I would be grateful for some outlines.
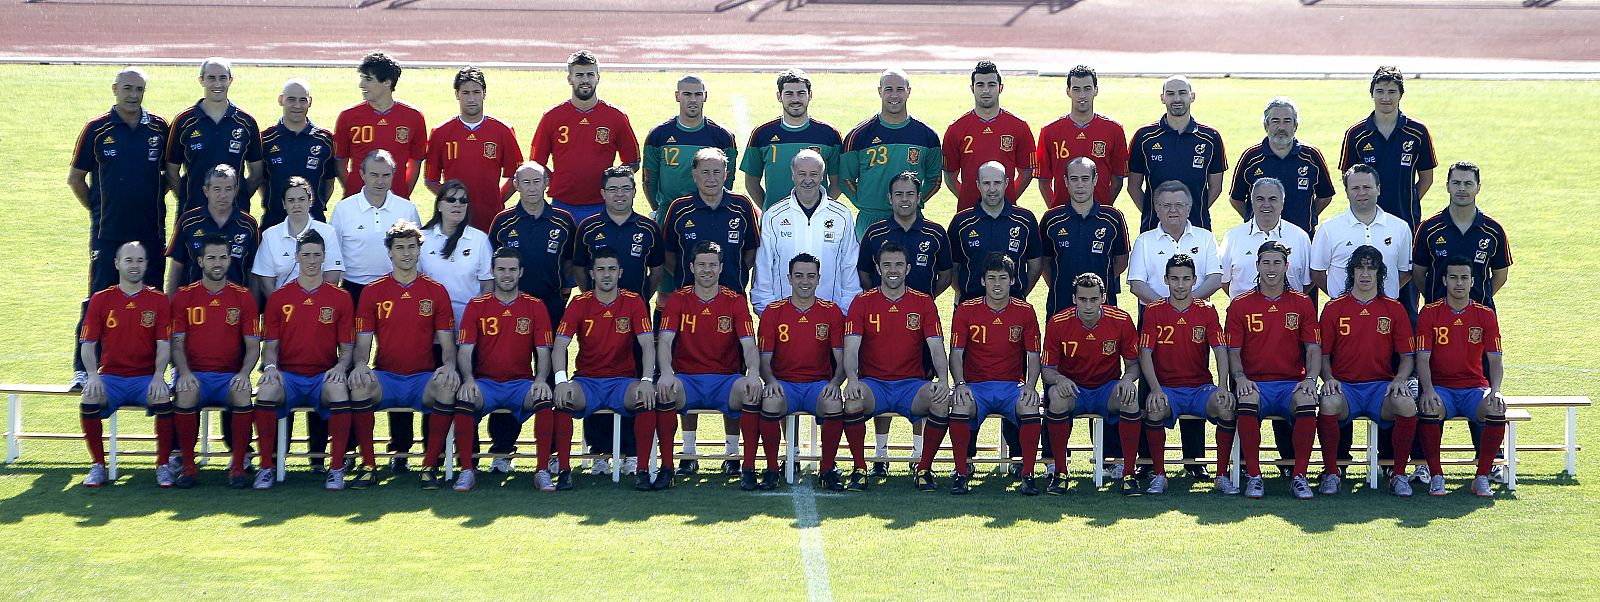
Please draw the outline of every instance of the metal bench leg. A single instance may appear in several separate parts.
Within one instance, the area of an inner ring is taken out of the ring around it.
[[[200,447],[199,456],[197,460],[197,465],[204,466],[207,464],[209,458],[211,441],[210,434],[210,414],[207,413],[205,408],[199,408],[199,438]]]
[[[1577,407],[1568,407],[1566,411],[1565,436],[1565,467],[1568,478],[1576,478],[1576,463]],[[16,415],[20,416],[20,411]]]
[[[1379,431],[1377,422],[1369,420],[1367,429],[1366,458],[1368,473],[1368,485],[1371,490],[1378,491],[1379,483],[1379,464],[1378,441]]]
[[[1097,416],[1090,418],[1090,428],[1092,443],[1092,471],[1094,484],[1097,490],[1104,485],[1105,475],[1103,468],[1104,462],[1104,453],[1105,421]]]
[[[20,458],[20,441],[19,437],[22,427],[22,412],[20,394],[11,393],[8,400],[8,429],[6,435],[6,456],[5,463],[9,464]]]
[[[798,430],[798,415],[788,415],[784,420],[785,460],[784,465],[786,482],[792,485],[796,480],[795,462],[796,452],[796,447],[795,435]]]
[[[1240,479],[1241,473],[1241,443],[1239,438],[1236,436],[1230,452],[1230,466],[1229,473],[1232,483],[1237,486],[1241,483]]]
[[[278,425],[277,433],[276,458],[276,480],[281,483],[285,480],[286,474],[286,463],[289,452],[288,448],[289,440],[287,429],[287,417],[280,417],[277,419]]]
[[[621,431],[622,417],[620,413],[613,413],[612,436],[612,445],[613,449],[611,467],[611,476],[614,483],[620,482],[621,468],[623,457],[621,450]]]
[[[118,418],[117,413],[112,411],[109,422],[109,445],[108,474],[110,482],[115,482],[118,477]]]
[[[444,465],[444,474],[446,479],[454,478],[456,470],[456,445],[454,429],[452,428],[445,434],[445,448],[443,461]],[[470,449],[464,453],[471,453]]]
[[[1517,424],[1514,422],[1508,422],[1505,448],[1505,454],[1507,470],[1507,489],[1510,491],[1516,491],[1517,487],[1517,470],[1518,466],[1517,451]]]

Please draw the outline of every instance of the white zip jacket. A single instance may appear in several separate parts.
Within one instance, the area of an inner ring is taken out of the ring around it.
[[[855,296],[861,292],[856,266],[859,250],[854,217],[850,208],[836,199],[824,197],[809,218],[792,194],[768,207],[761,219],[761,243],[758,249],[750,297],[755,311],[758,315],[771,303],[789,297],[792,293],[788,280],[788,266],[790,259],[802,252],[814,255],[822,262],[816,297],[836,303],[846,313]]]

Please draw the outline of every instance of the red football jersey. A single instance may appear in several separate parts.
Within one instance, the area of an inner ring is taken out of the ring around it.
[[[601,203],[602,172],[617,163],[634,164],[641,162],[639,145],[627,116],[620,110],[600,100],[590,111],[580,111],[569,101],[564,101],[545,113],[538,124],[530,149],[529,158],[551,169],[548,197],[572,205],[595,205]]]
[[[393,189],[400,196],[409,197],[407,183],[414,185],[417,174],[408,173],[410,161],[425,159],[428,134],[424,117],[420,111],[397,99],[389,110],[381,113],[364,101],[339,113],[334,130],[335,156],[345,165],[344,192],[346,196],[353,195],[361,189],[364,183],[360,164],[370,152],[381,149],[389,151],[397,164]]]
[[[966,382],[987,382],[991,381],[1022,382],[1025,376],[1025,360],[1027,353],[1038,353],[1040,348],[1040,332],[1034,308],[1023,300],[1011,299],[1003,310],[996,312],[980,297],[961,304],[954,313],[952,328],[952,347],[963,350],[963,375]]]
[[[131,295],[125,294],[119,286],[113,285],[93,295],[84,318],[80,341],[97,343],[100,354],[99,374],[123,377],[148,376],[154,374],[157,342],[170,340],[171,329],[170,306],[167,297],[155,287],[146,287]]]
[[[212,293],[200,281],[179,289],[172,299],[173,333],[184,335],[184,350],[191,372],[219,372],[238,373],[242,368],[244,338],[260,339],[260,322],[256,302],[248,289],[235,283],[228,283],[218,292]]]
[[[502,382],[521,379],[530,381],[534,375],[532,368],[535,349],[539,347],[549,348],[552,344],[553,336],[546,305],[536,298],[521,292],[510,304],[502,302],[491,292],[470,300],[465,310],[460,327],[460,345],[475,345],[473,357],[475,376]]]
[[[1012,185],[1008,187],[1008,198],[1015,200],[1017,191],[1015,185],[1017,171],[1021,169],[1033,169],[1035,165],[1035,148],[1032,130],[1026,122],[1002,108],[1000,112],[993,120],[984,120],[973,111],[969,111],[950,125],[945,132],[942,144],[943,163],[946,171],[960,171],[960,188],[957,192],[958,200],[958,211],[974,206],[980,197],[976,184],[978,167],[990,161],[999,161],[1006,169],[1006,178]]]
[[[308,291],[296,282],[280,288],[269,296],[264,314],[264,340],[278,342],[278,366],[280,370],[306,376],[323,373],[337,365],[339,344],[353,344],[354,328],[354,314],[351,297],[346,291],[332,284],[324,284]]]
[[[375,369],[400,374],[413,374],[432,370],[437,367],[432,350],[437,331],[450,331],[454,329],[452,308],[447,290],[441,284],[424,275],[419,275],[409,284],[402,284],[391,275],[383,277],[369,284],[362,290],[361,304],[356,313],[356,332],[364,334],[374,334],[377,349],[373,365]]]
[[[888,299],[878,287],[858,294],[852,303],[846,326],[846,336],[861,336],[859,355],[859,376],[884,380],[897,380],[913,378],[924,379],[923,354],[927,338],[942,338],[942,328],[937,308],[929,295],[908,288],[898,300]]]
[[[1289,288],[1276,299],[1269,298],[1256,289],[1237,296],[1232,300],[1227,312],[1226,337],[1230,348],[1239,350],[1245,376],[1255,382],[1298,381],[1306,377],[1303,345],[1320,345],[1320,335],[1315,305],[1307,295]]]
[[[599,301],[592,291],[580,294],[569,303],[556,330],[557,335],[576,339],[579,345],[579,352],[574,362],[574,376],[592,378],[639,377],[639,368],[633,346],[638,336],[654,332],[645,302],[633,291],[621,290],[618,297],[609,305]]]
[[[1220,325],[1216,308],[1204,300],[1196,299],[1183,311],[1177,310],[1166,298],[1155,303],[1147,305],[1141,332],[1141,348],[1150,349],[1157,377],[1163,387],[1195,387],[1214,383],[1209,365],[1211,348],[1226,346],[1226,336]]]
[[[719,292],[709,301],[701,300],[690,285],[675,291],[662,306],[660,332],[676,332],[673,353],[673,371],[687,374],[736,374],[743,371],[741,339],[756,336],[749,304],[745,296],[725,287],[719,286]]]
[[[502,193],[502,178],[511,178],[524,159],[512,127],[491,116],[486,116],[475,126],[468,127],[459,117],[451,119],[434,129],[430,139],[425,167],[425,179],[430,182],[440,183],[457,179],[466,185],[469,197],[469,225],[487,233],[495,216],[504,209],[505,199]]]
[[[1065,169],[1068,162],[1077,157],[1088,157],[1096,164],[1098,176],[1093,198],[1101,205],[1112,205],[1115,200],[1112,196],[1112,183],[1114,178],[1127,176],[1128,160],[1127,137],[1122,126],[1118,122],[1096,113],[1087,125],[1080,127],[1068,116],[1064,116],[1041,129],[1038,145],[1036,177],[1050,179],[1053,187],[1049,206],[1053,208],[1070,202],[1065,179]]]
[[[1442,300],[1425,306],[1418,314],[1418,351],[1430,352],[1430,365],[1433,384],[1440,387],[1453,388],[1477,388],[1490,386],[1483,370],[1483,356],[1488,353],[1501,354],[1501,336],[1495,311],[1475,301],[1458,313]]]
[[[574,375],[590,378],[639,377],[639,370],[633,346],[638,336],[654,332],[645,302],[636,292],[621,290],[617,299],[608,305],[598,300],[591,291],[580,294],[570,302],[557,329],[557,335],[577,339],[579,351],[574,364]]]
[[[1393,298],[1379,297],[1365,303],[1350,295],[1341,295],[1325,304],[1320,322],[1323,339],[1322,351],[1325,357],[1331,357],[1331,372],[1336,379],[1343,382],[1370,382],[1394,379],[1395,374],[1392,353],[1409,354],[1414,352],[1411,323],[1402,305]]]
[[[1041,361],[1043,366],[1051,367],[1083,388],[1095,388],[1122,377],[1124,362],[1138,360],[1139,337],[1131,316],[1115,306],[1103,306],[1102,315],[1093,328],[1086,327],[1076,313],[1076,307],[1070,307],[1054,315],[1045,330]]]
[[[761,315],[758,340],[762,354],[771,355],[771,368],[774,376],[783,381],[796,383],[826,381],[831,380],[835,372],[832,350],[843,348],[844,315],[836,304],[819,298],[803,313],[787,298],[768,305]]]

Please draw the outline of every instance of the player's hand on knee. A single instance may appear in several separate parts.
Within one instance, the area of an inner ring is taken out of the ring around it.
[[[1334,379],[1328,379],[1323,382],[1322,386],[1321,395],[1325,397],[1342,397],[1343,395],[1341,383]]]
[[[1419,412],[1423,414],[1435,416],[1442,416],[1443,404],[1442,399],[1435,390],[1430,389],[1421,395],[1417,402]]]
[[[958,408],[964,411],[970,410],[974,403],[974,399],[969,386],[966,384],[959,384],[952,391],[950,408]]]
[[[746,399],[755,400],[761,399],[762,387],[763,387],[761,379],[755,376],[747,376],[742,378],[740,384],[744,387]]]
[[[435,370],[434,379],[442,385],[448,391],[453,392],[460,386],[461,380],[456,371],[448,366],[441,366]]]
[[[1124,405],[1137,404],[1137,386],[1126,380],[1123,380],[1114,388],[1113,395],[1116,400]]]
[[[1486,410],[1491,415],[1504,416],[1507,410],[1506,402],[1503,396],[1499,392],[1495,392],[1485,400]]]
[[[1386,395],[1391,398],[1405,398],[1409,399],[1411,396],[1407,379],[1397,378],[1391,381],[1386,388]]]
[[[481,398],[481,391],[475,381],[468,381],[458,388],[455,395],[456,400],[462,402],[476,405]]]
[[[1242,375],[1235,377],[1235,384],[1234,389],[1237,397],[1242,398],[1255,394],[1258,390],[1257,386],[1253,381]]]
[[[1040,397],[1037,391],[1031,388],[1023,388],[1019,396],[1019,403],[1026,412],[1030,414],[1038,414],[1041,404]]]
[[[1308,377],[1298,382],[1293,394],[1315,399],[1317,395],[1316,381],[1315,377]]]
[[[864,400],[866,392],[866,386],[858,381],[852,381],[844,388],[843,396],[846,400],[853,401]]]
[[[166,403],[170,398],[170,391],[164,382],[158,377],[153,377],[150,383],[147,387],[147,400],[151,403]]]
[[[231,377],[229,386],[230,390],[236,392],[242,392],[246,393],[250,391],[250,381],[248,373],[241,373]]]
[[[182,393],[186,393],[195,391],[199,388],[197,379],[192,373],[185,375],[180,375],[174,385],[177,392]]]
[[[337,384],[342,385],[347,383],[353,386],[362,386],[352,379],[358,373],[354,370],[348,375],[344,372],[339,370],[337,366],[325,372],[325,382],[328,384]]]
[[[90,373],[82,389],[82,396],[85,402],[96,403],[105,395],[103,382],[98,374]]]
[[[553,396],[553,392],[549,385],[541,381],[533,384],[530,388],[530,395],[537,401],[551,400]]]
[[[819,402],[830,404],[836,406],[842,402],[840,388],[831,385],[825,386],[819,394]]]

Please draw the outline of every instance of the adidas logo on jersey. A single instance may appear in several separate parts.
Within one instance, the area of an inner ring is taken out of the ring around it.
[[[476,141],[477,139],[475,133],[471,134],[467,137],[468,142],[469,141]]]
[[[217,307],[220,306],[220,302],[214,299],[209,302],[209,306],[213,307]],[[1458,322],[1459,324],[1459,319]]]
[[[872,141],[871,144],[877,144],[881,143],[881,139],[880,138],[875,136]]]
[[[1370,315],[1369,310],[1365,309],[1363,309],[1360,313],[1359,315],[1364,316],[1368,316]]]
[[[1180,318],[1177,323],[1179,325],[1186,325],[1186,319],[1184,318]]]
[[[605,318],[609,318],[613,317],[612,311],[608,310],[601,316]]]
[[[411,297],[412,296],[408,292],[404,292],[401,297],[401,299],[410,299]]]
[[[669,137],[665,142],[669,144],[672,144],[676,142],[674,136],[669,136]]]
[[[1003,324],[1002,320],[998,317],[996,317],[993,322],[993,324],[998,325],[999,325]]]
[[[507,309],[503,311],[502,316],[511,316],[512,312],[508,309]]]
[[[1079,140],[1083,140],[1087,139],[1085,134],[1081,132],[1077,134],[1076,139]]]
[[[135,309],[135,304],[132,302],[128,302],[125,307],[125,309]]]
[[[387,119],[380,119],[380,121],[376,124],[379,126],[387,126],[388,124],[386,120]]]
[[[580,120],[579,125],[589,125],[589,120],[585,117]]]
[[[990,127],[986,127],[982,133],[985,134],[991,134],[993,133],[991,128]]]
[[[1455,320],[1453,325],[1459,326],[1464,324],[1463,323],[1459,318]]]
[[[1151,150],[1162,150],[1162,147],[1159,142],[1154,144],[1151,148]]]
[[[706,309],[702,309],[701,315],[710,315],[711,313],[707,307]]]
[[[779,142],[781,138],[777,135],[773,135],[770,141],[771,142]]]

